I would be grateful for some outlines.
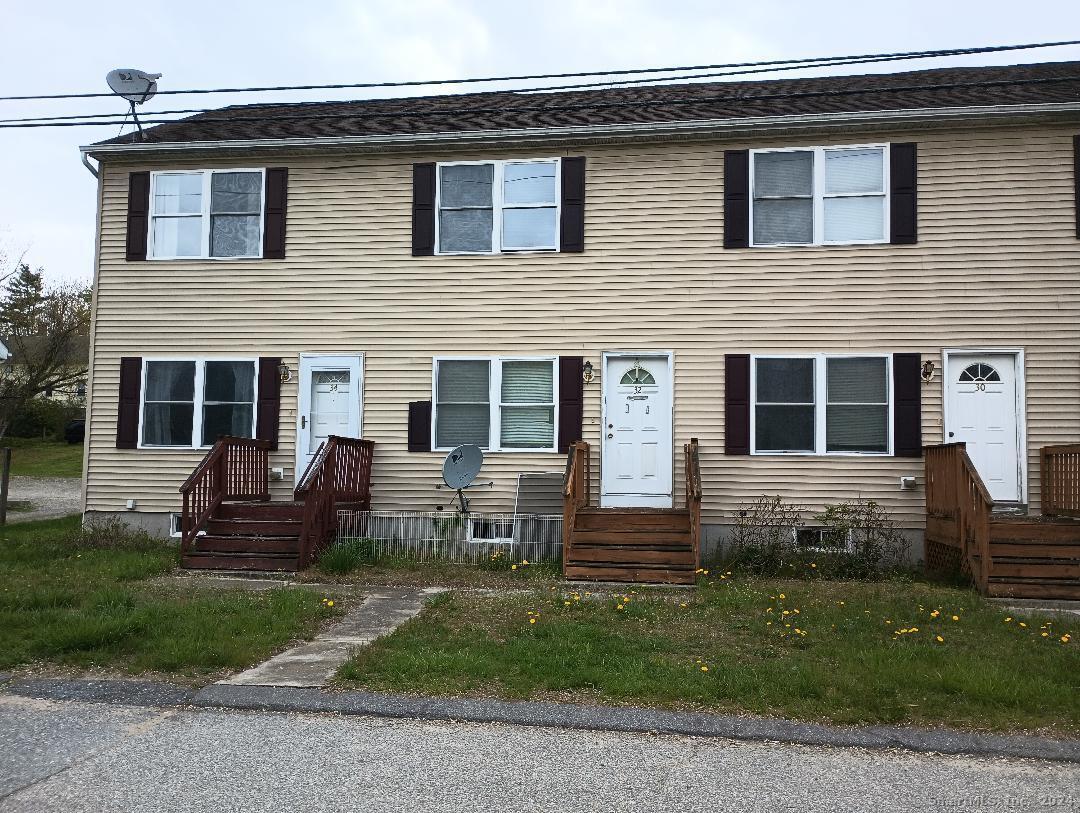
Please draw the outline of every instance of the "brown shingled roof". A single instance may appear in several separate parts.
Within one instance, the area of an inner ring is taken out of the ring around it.
[[[145,143],[163,143],[490,131],[512,129],[676,122],[760,117],[998,105],[1042,104],[1080,101],[1080,61],[1007,66],[936,69],[898,73],[757,81],[676,84],[528,94],[509,92],[481,93],[338,102],[231,106],[146,129]],[[99,143],[120,144],[138,141],[134,133]]]

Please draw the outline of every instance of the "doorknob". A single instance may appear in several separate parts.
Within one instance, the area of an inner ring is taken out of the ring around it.
[[[608,439],[612,439],[613,438],[613,434],[612,433],[608,433],[607,436]]]
[[[955,432],[951,431],[947,433],[950,438],[953,437],[954,437]]]

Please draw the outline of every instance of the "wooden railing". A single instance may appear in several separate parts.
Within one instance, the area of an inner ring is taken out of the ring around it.
[[[927,524],[927,541],[947,544],[958,548],[963,561],[967,564],[977,588],[985,594],[992,566],[990,550],[990,518],[993,508],[993,501],[969,457],[962,442],[924,447]]]
[[[1080,444],[1044,446],[1040,451],[1041,487],[1041,513],[1048,516],[1080,517]]]
[[[321,446],[309,464],[294,493],[295,500],[303,502],[303,519],[300,540],[299,568],[308,567],[333,537],[336,529],[336,509],[340,504],[348,503],[365,510],[370,507],[370,480],[374,441],[336,436],[331,436]]]
[[[222,501],[235,500],[270,500],[269,485],[268,456],[271,445],[269,441],[234,437],[221,437],[210,450],[196,469],[180,488],[183,499],[182,522],[182,550],[186,553],[198,533]]]
[[[701,567],[700,542],[700,522],[702,491],[699,452],[699,446],[697,438],[692,438],[684,447],[685,487],[686,505],[690,515],[690,531],[691,543],[694,557],[695,567]]]
[[[577,510],[589,506],[590,464],[590,445],[583,441],[575,441],[569,446],[564,482],[563,551],[564,562],[568,560],[571,547],[574,526]]]

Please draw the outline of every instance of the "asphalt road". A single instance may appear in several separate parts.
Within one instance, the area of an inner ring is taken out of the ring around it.
[[[1072,764],[741,742],[712,739],[460,723],[441,723],[310,714],[150,708],[34,699],[0,694],[0,811],[291,811],[672,811],[859,811],[1080,811],[1080,766]]]

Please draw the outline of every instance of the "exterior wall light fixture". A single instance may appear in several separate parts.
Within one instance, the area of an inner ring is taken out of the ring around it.
[[[594,369],[591,361],[586,361],[583,366],[583,372],[582,377],[584,383],[590,383],[594,378]]]
[[[284,361],[278,364],[279,379],[282,383],[286,383],[292,380],[292,374],[290,369]]]

